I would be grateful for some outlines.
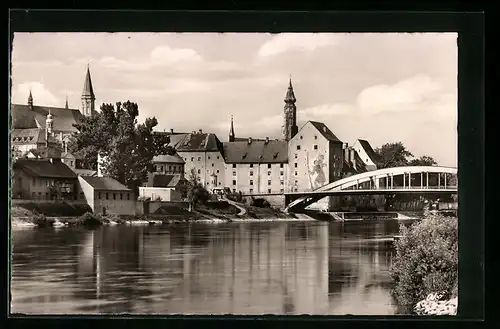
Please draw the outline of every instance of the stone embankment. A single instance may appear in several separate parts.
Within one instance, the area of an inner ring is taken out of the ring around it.
[[[428,294],[427,298],[417,303],[414,309],[415,313],[419,315],[457,315],[458,297],[453,298],[449,300],[441,300],[442,295],[435,293],[433,294]]]

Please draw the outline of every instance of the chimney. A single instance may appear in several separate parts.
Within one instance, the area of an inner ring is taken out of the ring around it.
[[[355,153],[354,153],[355,151],[351,148],[349,148],[348,151],[349,157],[349,161],[350,161],[352,165],[355,170],[357,169],[355,158]]]
[[[251,144],[252,142],[252,137],[249,137],[248,140],[248,144]]]
[[[174,129],[172,127],[170,130],[171,133],[174,133]]]
[[[265,144],[268,144],[269,142],[269,137],[266,137],[265,140]]]

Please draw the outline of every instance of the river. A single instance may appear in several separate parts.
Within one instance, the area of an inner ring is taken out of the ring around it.
[[[390,295],[391,280],[389,270],[394,252],[389,240],[398,231],[399,223],[395,221],[373,221],[334,223],[306,221],[302,222],[265,222],[210,224],[192,224],[169,226],[126,226],[104,227],[94,230],[80,228],[12,229],[11,313],[38,314],[92,314],[115,313],[142,314],[250,314],[392,315],[396,313],[396,306]]]

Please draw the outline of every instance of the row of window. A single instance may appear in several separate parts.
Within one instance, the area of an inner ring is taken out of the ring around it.
[[[198,158],[197,156],[197,161],[201,161],[202,157],[200,155]],[[190,158],[193,163],[195,161],[195,157],[192,157]],[[211,156],[207,156],[207,159],[210,160],[211,158]],[[216,156],[216,159],[220,159],[220,156]],[[182,158],[185,160],[183,161],[188,161],[187,158]]]
[[[232,174],[232,176],[237,176],[237,175],[236,171],[233,171]],[[280,176],[283,176],[284,175],[284,171],[280,171]],[[251,176],[253,176],[253,171],[250,171],[249,174]],[[269,176],[271,176],[271,171],[268,171],[267,174]]]
[[[278,164],[280,165],[280,168],[284,168],[284,164],[282,163]],[[270,170],[272,166],[272,164],[267,164],[267,166]],[[232,168],[236,168],[237,166],[237,164],[232,164]],[[254,166],[254,164],[249,164],[249,168],[253,168]]]
[[[273,189],[268,189],[267,192],[269,194],[273,193],[272,190]],[[249,189],[249,194],[253,194],[254,190],[253,192],[253,189]],[[280,189],[280,193],[283,193],[284,191],[284,189]],[[233,189],[234,192],[237,190]]]
[[[126,200],[130,200],[130,193],[123,192],[119,193],[103,192],[98,192],[98,194],[97,199],[102,200],[109,200],[109,197],[112,196],[112,199],[115,200],[119,199],[120,200],[124,200],[126,197]],[[104,195],[104,199],[103,197]]]
[[[314,150],[318,150],[318,145],[314,145],[313,148]],[[297,150],[301,150],[301,146],[299,145],[297,145],[296,148]]]
[[[168,172],[174,172],[178,171],[181,172],[183,171],[183,167],[182,165],[176,166],[178,165],[171,166],[173,165],[169,165],[168,168]],[[167,171],[167,165],[163,166],[164,165],[154,165],[153,167],[154,171],[155,171],[163,172],[165,167],[165,171]]]
[[[253,185],[253,180],[249,180],[249,185],[253,186],[254,184]],[[270,180],[268,180],[268,185],[272,185],[272,181]],[[284,185],[284,181],[282,179],[280,182],[280,185]],[[232,181],[233,185],[236,185],[236,180],[234,180]]]
[[[32,199],[35,200],[55,200],[56,198],[56,196],[51,196],[49,192],[44,192],[46,193],[40,192],[32,192],[31,195]],[[80,199],[84,199],[84,194],[82,193],[79,194]],[[77,195],[70,197],[76,200],[77,200]],[[67,195],[66,197],[65,195],[65,199],[68,199]]]

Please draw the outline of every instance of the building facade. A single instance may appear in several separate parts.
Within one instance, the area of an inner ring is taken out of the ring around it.
[[[100,177],[78,176],[78,180],[82,191],[88,204],[94,213],[124,215],[135,215],[135,200],[133,191],[128,188],[111,177]]]

